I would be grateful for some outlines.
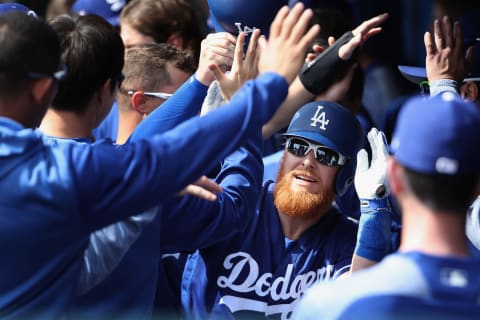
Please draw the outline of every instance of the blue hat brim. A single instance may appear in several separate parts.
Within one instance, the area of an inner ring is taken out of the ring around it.
[[[408,80],[416,84],[419,84],[424,81],[427,80],[427,76],[426,69],[421,67],[407,66],[403,65],[399,65],[398,68],[402,75]]]

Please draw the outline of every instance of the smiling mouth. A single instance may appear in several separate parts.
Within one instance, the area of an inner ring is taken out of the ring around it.
[[[317,181],[314,179],[310,177],[297,175],[295,177],[296,179],[312,183],[316,183]]]

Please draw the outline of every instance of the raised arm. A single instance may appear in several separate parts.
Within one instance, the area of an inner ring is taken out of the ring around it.
[[[245,229],[255,212],[256,199],[261,188],[263,172],[262,153],[262,139],[259,127],[257,133],[243,146],[225,159],[216,180],[222,186],[222,191],[217,196],[218,201],[214,203],[192,197],[185,197],[171,201],[165,205],[162,216],[161,246],[163,251],[191,251],[224,241]],[[256,48],[260,30],[256,29],[251,39],[244,59],[243,51],[245,38],[245,33],[240,33],[237,40],[234,59],[231,72],[227,75],[216,65],[212,65],[211,69],[218,83],[222,96],[229,100],[245,81],[255,76],[257,72],[256,60]],[[172,230],[171,225],[182,226]]]
[[[329,38],[330,50],[324,50],[318,46],[314,46],[316,52],[323,52],[319,55],[311,55],[307,56],[307,60],[300,73],[300,77],[294,80],[289,89],[289,93],[286,99],[270,121],[265,124],[262,130],[264,139],[268,138],[276,132],[287,126],[294,113],[304,104],[312,100],[316,93],[322,92],[331,84],[341,68],[345,73],[355,61],[352,57],[354,51],[365,41],[369,38],[381,32],[381,25],[387,18],[388,14],[382,14],[362,22],[359,26],[350,32],[347,37],[342,37],[345,41],[335,42],[332,36]]]
[[[372,128],[367,136],[372,152],[372,158],[369,165],[368,155],[365,149],[360,150],[357,156],[357,166],[355,176],[355,188],[360,199],[361,211],[357,241],[350,271],[352,272],[370,267],[380,261],[390,251],[391,227],[392,214],[388,196],[386,169],[386,161],[388,154],[388,149],[383,132],[379,131],[375,128]]]
[[[173,96],[163,103],[161,107],[156,109],[144,120],[139,124],[130,137],[128,141],[133,141],[141,139],[147,139],[155,134],[164,132],[174,127],[184,121],[197,115],[200,111],[201,105],[207,93],[208,87],[214,79],[213,73],[208,69],[211,64],[217,64],[225,68],[230,68],[233,60],[234,52],[235,37],[228,33],[223,32],[209,35],[202,42],[199,64],[196,73],[181,86],[173,95]]]
[[[178,192],[189,183],[195,181],[204,173],[210,170],[228,154],[242,145],[271,117],[286,96],[289,84],[295,76],[301,61],[296,62],[300,57],[304,56],[308,46],[318,32],[318,26],[306,31],[308,21],[312,15],[312,11],[298,4],[291,11],[286,6],[279,12],[272,25],[270,40],[263,39],[260,43],[262,48],[260,54],[259,69],[263,74],[252,81],[248,81],[237,94],[233,96],[227,107],[221,108],[202,117],[196,117],[181,124],[165,134],[150,136],[148,140],[138,141],[114,148],[102,145],[71,148],[70,153],[72,157],[79,160],[74,162],[69,160],[65,163],[76,163],[69,168],[76,173],[73,178],[78,188],[78,209],[88,226],[93,229],[102,227],[132,214],[140,212],[164,201]],[[86,172],[95,179],[95,183],[85,179]],[[219,131],[223,134],[211,134]]]
[[[255,78],[258,74],[258,63],[257,44],[260,33],[260,29],[255,29],[252,34],[245,56],[243,50],[245,43],[245,33],[241,32],[238,36],[235,51],[234,59],[231,70],[228,74],[225,74],[217,64],[211,64],[210,69],[218,82],[219,88],[224,101],[229,101],[235,92],[237,92],[242,85],[248,80]]]
[[[459,22],[455,22],[452,29],[452,24],[448,16],[444,16],[441,20],[437,19],[434,20],[434,29],[433,34],[427,31],[424,36],[424,41],[426,52],[426,68],[427,76],[430,86],[430,94],[435,95],[447,91],[457,94],[459,87],[466,75],[468,69],[472,62],[473,48],[469,47],[466,52],[464,50],[463,33]]]

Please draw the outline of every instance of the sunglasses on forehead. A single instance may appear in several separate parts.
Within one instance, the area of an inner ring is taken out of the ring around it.
[[[335,166],[341,166],[346,164],[348,159],[344,156],[333,150],[324,146],[311,143],[309,141],[296,137],[291,137],[286,139],[286,148],[288,152],[295,156],[299,157],[303,157],[307,155],[310,150],[313,150],[316,161],[324,165],[332,167]]]

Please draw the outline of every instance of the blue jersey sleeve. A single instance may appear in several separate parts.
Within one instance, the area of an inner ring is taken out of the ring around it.
[[[245,229],[255,212],[256,201],[261,188],[263,172],[262,158],[262,145],[261,126],[258,126],[256,137],[244,146],[226,158],[216,179],[222,188],[222,192],[217,195],[217,201],[211,202],[195,197],[187,196],[165,204],[162,214],[162,224],[161,241],[162,249],[168,251],[191,251],[209,246],[227,239]],[[178,226],[172,229],[171,226]]]
[[[115,269],[131,246],[141,235],[143,226],[151,222],[157,214],[158,207],[156,206],[146,212],[121,221],[96,231],[90,235],[89,245],[85,251],[79,280],[78,293],[84,294],[103,280]],[[167,131],[182,122],[196,115],[206,92],[207,88],[192,76],[174,95],[145,119],[143,124],[130,141],[140,140]]]
[[[130,247],[138,238],[142,231],[142,227],[150,222],[156,217],[159,207],[154,207],[141,214],[134,216],[96,231],[90,234],[89,244],[84,253],[82,267],[80,271],[79,282],[77,292],[80,295],[84,294],[104,280],[117,266],[123,258]]]
[[[204,173],[213,169],[228,153],[242,145],[256,133],[257,128],[270,118],[284,99],[288,90],[288,83],[281,77],[272,73],[266,73],[251,81],[247,82],[225,107],[214,111],[201,118],[196,117],[185,122],[164,134],[153,136],[149,141],[143,140],[121,146],[113,147],[102,144],[78,147],[68,143],[61,151],[62,157],[73,174],[71,178],[77,187],[77,197],[78,210],[84,217],[86,224],[92,229],[97,229],[124,218],[133,213],[139,212],[157,205],[177,193],[181,188],[197,179]]]
[[[203,100],[207,93],[208,87],[199,82],[193,75],[177,90],[173,96],[163,103],[160,107],[156,109],[143,121],[139,124],[130,137],[130,141],[136,141],[144,138],[148,139],[159,132],[165,131],[170,129],[182,122],[198,114],[200,110]]]
[[[134,241],[140,236],[142,225],[152,220],[148,213],[133,217],[127,220],[119,222],[96,232],[90,236],[90,243],[84,255],[84,261],[82,268],[78,289],[79,293],[84,293],[104,279],[116,266]],[[253,120],[248,125],[253,133],[257,140],[257,147],[253,147],[256,151],[256,156],[252,157],[257,161],[257,166],[251,165],[251,168],[261,168],[257,174],[254,169],[250,170],[250,174],[259,178],[262,174],[262,166],[258,165],[259,151],[261,144],[261,138],[259,134],[262,122]],[[144,127],[148,130],[152,130],[156,127],[157,133],[162,130],[160,126],[154,126],[150,127]],[[198,241],[201,242],[211,238],[206,234]],[[253,186],[247,181],[247,187],[251,187],[251,194],[255,195]],[[238,209],[241,201],[237,201],[233,205]],[[234,159],[229,162],[241,162],[242,160]],[[229,203],[220,197],[219,201]],[[134,137],[131,141],[135,141],[139,137]],[[237,219],[232,225],[237,225]],[[239,196],[237,199],[246,200]],[[242,159],[242,155],[237,155],[240,159]],[[180,118],[176,118],[176,121],[180,121]],[[225,208],[228,205],[221,205]],[[174,125],[171,121],[169,125]],[[211,229],[217,230],[215,227]],[[234,213],[238,211],[231,211]],[[242,184],[242,182],[237,183]]]

